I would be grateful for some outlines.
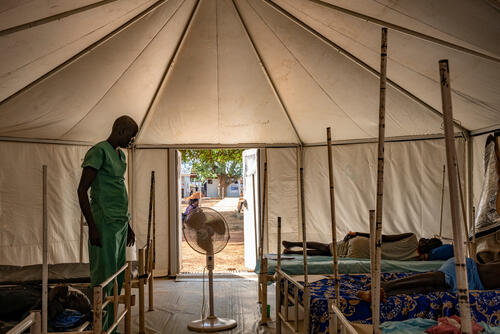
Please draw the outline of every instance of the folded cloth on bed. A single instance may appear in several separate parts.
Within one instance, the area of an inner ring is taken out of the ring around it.
[[[445,292],[434,292],[427,294],[397,295],[388,297],[386,303],[381,303],[381,321],[400,321],[418,317],[432,319],[459,314],[459,308],[456,294]],[[340,309],[349,321],[367,324],[371,324],[371,304],[360,300],[357,296],[358,291],[365,288],[371,282],[370,275],[366,274],[350,275],[340,275]],[[325,279],[310,283],[311,333],[327,333],[328,323],[328,299],[335,297],[334,279]],[[500,290],[488,290],[484,291],[474,291],[469,293],[472,318],[478,322],[483,321],[493,326],[500,326],[500,319],[498,315],[500,302]],[[405,273],[382,273],[382,280],[387,281],[412,275]],[[303,302],[303,292],[299,291],[299,302]],[[289,288],[292,294],[292,283]]]
[[[416,235],[412,233],[412,235],[398,241],[384,242],[382,244],[382,253],[381,255],[382,259],[395,260],[405,260],[416,259],[418,256],[417,247],[418,249],[418,241]],[[360,258],[365,259],[370,258],[370,242],[369,238],[362,236],[358,236],[348,240],[349,244],[348,248],[347,257],[352,258]]]
[[[382,272],[424,272],[438,270],[445,261],[409,261],[387,260],[382,260],[381,265]],[[339,273],[343,274],[370,273],[370,259],[338,258],[338,267]],[[333,261],[331,256],[308,256],[308,274],[333,274]],[[284,272],[290,275],[303,275],[303,255],[294,255],[286,254],[287,260],[281,262],[281,267]],[[277,262],[276,255],[265,255],[268,260],[268,274],[274,274]],[[260,273],[260,260],[259,258],[254,271],[258,274]]]
[[[432,334],[462,334],[461,325],[461,319],[455,315],[450,317],[442,317],[438,319],[438,324],[431,327],[426,330],[425,333]],[[472,334],[476,334],[483,331],[485,329],[473,320],[472,319]]]
[[[450,258],[437,270],[445,274],[445,281],[447,286],[451,292],[457,292],[457,281],[455,263],[455,258]],[[484,290],[484,287],[480,279],[478,271],[476,262],[470,258],[466,258],[467,277],[469,290]]]

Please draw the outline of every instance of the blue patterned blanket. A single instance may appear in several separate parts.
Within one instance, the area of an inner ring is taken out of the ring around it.
[[[459,314],[456,295],[448,292],[435,292],[427,294],[417,294],[392,296],[387,298],[387,302],[381,304],[381,321],[400,321],[417,317],[437,320],[438,317]],[[360,300],[356,295],[358,291],[365,288],[371,281],[369,274],[348,274],[340,275],[341,279],[340,287],[341,303],[340,309],[349,321],[367,324],[371,324],[371,311],[370,304]],[[328,333],[328,299],[335,296],[333,279],[323,279],[310,284],[311,298],[311,333]],[[500,326],[500,290],[490,290],[488,291],[476,291],[470,292],[470,301],[473,319],[478,322],[482,321],[493,326]],[[408,273],[382,273],[382,280],[390,280],[410,276]],[[303,302],[302,291],[299,295],[299,301]],[[291,294],[293,285],[289,285]]]

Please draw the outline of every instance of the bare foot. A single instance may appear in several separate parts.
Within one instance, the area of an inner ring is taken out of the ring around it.
[[[371,303],[371,291],[358,291],[357,296],[362,300],[368,303]]]
[[[368,291],[358,291],[357,296],[362,300],[368,303],[371,303],[372,299],[371,298],[371,290],[366,290]],[[381,288],[380,291],[380,297],[382,302],[387,302],[386,294],[383,288]]]

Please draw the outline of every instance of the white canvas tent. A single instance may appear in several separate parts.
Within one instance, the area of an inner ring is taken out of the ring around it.
[[[378,124],[378,80],[380,25],[389,26],[387,111],[386,120],[386,204],[384,210],[384,233],[413,231],[425,237],[439,232],[440,175],[445,161],[437,60],[445,58],[450,61],[453,102],[463,185],[466,191],[468,215],[478,199],[482,175],[483,134],[500,128],[500,14],[497,0],[396,1],[346,0],[80,0],[76,1],[10,0],[0,3],[0,264],[24,265],[41,262],[41,164],[49,165],[49,258],[51,262],[79,261],[79,210],[76,195],[81,160],[89,146],[106,138],[114,118],[125,113],[133,117],[141,127],[136,149],[130,153],[129,188],[133,205],[133,220],[140,243],[145,239],[150,170],[157,171],[157,268],[171,273],[177,271],[174,242],[178,230],[175,221],[176,147],[263,147],[262,158],[268,160],[269,180],[266,248],[274,245],[275,216],[282,215],[284,238],[300,239],[297,176],[298,146],[304,149],[306,223],[310,240],[326,241],[330,238],[326,147],[326,126],[333,130],[338,236],[350,230],[368,231],[368,210],[375,206],[376,137]],[[450,224],[446,199],[445,224]]]

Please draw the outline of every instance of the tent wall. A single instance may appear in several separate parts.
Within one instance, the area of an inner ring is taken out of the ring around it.
[[[42,262],[42,164],[48,164],[49,263],[59,263],[80,262],[80,210],[76,191],[81,174],[81,163],[89,147],[64,145],[5,142],[0,142],[0,154],[8,159],[0,159],[0,265],[30,265]],[[142,247],[146,241],[149,201],[150,177],[152,169],[156,172],[156,261],[157,274],[167,273],[169,252],[167,203],[168,199],[168,177],[167,158],[168,150],[148,150],[135,151],[133,209],[132,223],[136,232],[137,247]],[[84,228],[83,262],[88,262],[87,239],[87,228]]]
[[[46,164],[48,168],[48,183],[49,263],[79,262],[80,234],[80,211],[76,192],[81,173],[80,165],[85,154],[89,147],[60,145],[4,142],[0,142],[0,176],[0,264],[7,265],[26,265],[42,263],[42,165]],[[86,242],[84,242],[84,262],[88,261]],[[88,238],[85,233],[84,240]]]
[[[384,234],[414,232],[419,236],[431,236],[439,233],[442,169],[445,162],[445,149],[443,140],[423,140],[419,141],[395,142],[386,143],[385,164]],[[333,146],[334,171],[337,217],[337,234],[341,237],[349,231],[360,231],[369,232],[368,210],[375,208],[376,166],[376,144],[356,144]],[[296,149],[268,149],[269,189],[269,236],[270,252],[276,251],[276,218],[279,214],[284,217],[282,227],[284,239],[301,240],[296,196],[297,192]],[[304,163],[305,203],[308,240],[326,242],[331,242],[328,176],[328,164],[326,146],[306,147],[304,151]],[[445,185],[443,236],[451,237],[451,224],[447,183]],[[464,140],[456,139],[462,181],[464,176]]]
[[[149,149],[145,150],[136,150],[134,154],[133,181],[133,198],[132,223],[136,236],[137,248],[143,247],[147,239],[147,235],[150,191],[151,171],[155,170],[155,192],[156,214],[156,274],[163,275],[168,274],[169,240],[168,226],[169,222],[168,215],[168,202],[169,198],[168,185],[168,149]]]

